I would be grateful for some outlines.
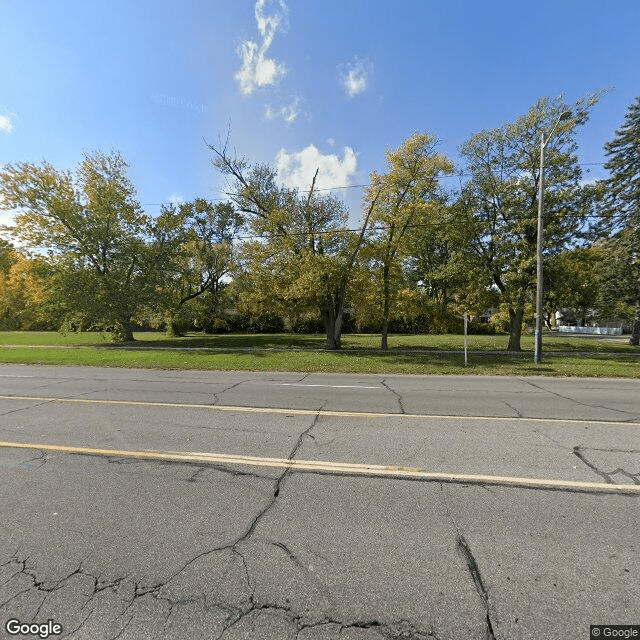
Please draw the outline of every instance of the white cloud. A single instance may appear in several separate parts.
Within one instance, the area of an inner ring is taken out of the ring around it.
[[[369,77],[373,70],[373,66],[371,62],[367,60],[362,60],[356,57],[353,62],[339,65],[340,77],[340,81],[350,99],[366,90],[369,82]]]
[[[7,133],[12,133],[13,127],[12,116],[15,114],[10,114],[6,115],[0,115],[0,131]]]
[[[335,154],[323,154],[312,144],[298,152],[288,153],[283,149],[276,156],[276,167],[278,174],[278,180],[286,186],[305,190],[309,188],[316,170],[319,169],[318,176],[316,182],[316,188],[321,189],[349,186],[357,170],[357,154],[349,147],[344,147],[342,158]]]
[[[301,100],[297,96],[289,105],[284,105],[279,109],[275,109],[269,105],[266,105],[265,110],[265,117],[270,120],[280,118],[289,124],[295,122],[298,118],[300,114],[300,108]]]
[[[242,42],[238,52],[243,62],[242,66],[235,77],[239,83],[241,92],[246,95],[252,94],[257,88],[274,84],[286,73],[286,67],[272,59],[267,57],[267,52],[277,32],[286,29],[287,6],[284,0],[272,0],[273,10],[270,14],[265,11],[268,0],[257,0],[255,6],[255,17],[262,40],[261,44],[248,39]]]
[[[335,139],[330,137],[330,138],[327,139],[326,142],[330,147],[334,147],[336,144],[336,143]]]
[[[178,205],[183,203],[184,202],[184,198],[182,195],[178,194],[171,194],[168,199],[171,204]]]

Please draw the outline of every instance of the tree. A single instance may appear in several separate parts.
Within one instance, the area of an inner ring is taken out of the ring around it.
[[[172,335],[183,335],[184,327],[190,322],[184,317],[190,314],[185,312],[188,303],[197,299],[209,298],[203,305],[214,313],[218,305],[225,278],[234,266],[234,241],[243,224],[243,219],[230,202],[213,203],[198,197],[193,202],[163,206],[159,215],[152,224],[155,251],[163,254],[163,266],[160,288],[163,311],[168,333]]]
[[[464,312],[469,312],[475,316],[483,315],[487,309],[497,305],[493,291],[474,285],[473,264],[466,268],[467,261],[464,251],[472,240],[467,234],[467,226],[461,222],[457,203],[449,204],[443,200],[440,204],[435,202],[425,223],[416,227],[410,237],[407,252],[406,272],[409,283],[421,293],[423,312],[429,319],[429,331],[436,333],[447,333],[461,330]]]
[[[495,289],[508,308],[510,323],[508,350],[519,351],[524,310],[536,282],[537,205],[540,174],[540,138],[542,133],[549,135],[555,126],[555,133],[547,145],[545,153],[545,218],[544,255],[549,256],[572,246],[585,226],[585,220],[592,207],[591,192],[580,185],[582,175],[576,154],[576,129],[585,123],[600,94],[592,94],[569,106],[561,97],[555,99],[541,98],[524,116],[499,128],[478,133],[463,145],[461,152],[471,177],[462,190],[459,206],[461,224],[465,224],[470,242],[464,250],[465,258],[459,262],[474,275],[477,290]],[[559,115],[568,110],[572,113],[571,119],[559,122]]]
[[[600,284],[599,293],[595,307],[600,317],[610,320],[624,319],[627,323],[632,324],[635,315],[638,311],[637,289],[638,285],[638,265],[630,254],[628,242],[620,238],[620,234],[614,234],[611,238],[601,239],[596,244],[601,250],[602,258],[596,266],[597,274]]]
[[[546,261],[544,277],[545,287],[544,306],[547,326],[551,328],[550,317],[555,311],[566,310],[571,311],[581,325],[586,325],[587,321],[598,309],[602,286],[602,266],[607,258],[605,247],[601,245],[592,245],[579,247],[558,253]]]
[[[602,209],[604,224],[602,230],[606,236],[614,236],[606,239],[612,251],[617,256],[618,268],[604,286],[615,291],[617,300],[630,308],[634,306],[640,311],[640,95],[629,108],[623,126],[616,131],[614,139],[605,144],[605,154],[608,159],[604,166],[611,174],[604,182],[605,192]]]
[[[371,173],[371,185],[365,193],[365,203],[372,211],[370,222],[374,236],[371,255],[380,272],[382,313],[381,348],[387,351],[389,317],[394,297],[401,284],[402,263],[406,258],[405,248],[415,229],[430,218],[432,210],[442,204],[442,195],[439,191],[438,174],[453,171],[453,164],[446,158],[435,151],[438,142],[434,135],[426,133],[415,133],[397,148],[386,152],[387,173],[381,175],[375,172]]]
[[[246,243],[243,249],[243,259],[248,267],[249,282],[245,288],[245,303],[255,307],[285,313],[293,309],[299,312],[314,309],[320,313],[325,329],[328,349],[340,349],[343,317],[347,289],[359,250],[362,245],[371,208],[365,217],[365,223],[358,234],[345,232],[347,212],[343,203],[331,194],[319,194],[315,187],[318,172],[311,178],[309,191],[304,195],[297,190],[278,185],[276,173],[269,165],[261,164],[252,166],[245,160],[231,157],[225,147],[210,146],[214,156],[214,165],[233,182],[234,192],[230,195],[240,212],[247,216],[249,227],[258,240]]]
[[[0,237],[0,273],[7,275],[11,266],[17,259],[17,254],[12,244]]]
[[[132,318],[144,305],[153,301],[155,292],[153,277],[158,256],[150,254],[146,240],[149,229],[148,221],[135,197],[135,190],[126,175],[127,164],[119,153],[105,154],[96,152],[85,155],[75,174],[57,169],[47,162],[37,165],[26,163],[6,166],[0,173],[0,196],[5,209],[18,209],[16,224],[9,232],[28,246],[46,250],[56,261],[60,271],[59,286],[67,317],[78,313],[88,322],[98,323],[112,331],[115,340],[132,341]]]
[[[9,268],[5,271],[0,268],[0,328],[7,330],[51,329],[57,318],[55,303],[55,267],[41,256],[31,258],[19,251],[14,251]],[[3,258],[0,254],[0,265]]]

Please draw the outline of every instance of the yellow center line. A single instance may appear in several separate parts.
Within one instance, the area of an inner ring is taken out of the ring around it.
[[[434,420],[477,421],[550,423],[609,425],[636,427],[640,427],[640,422],[634,421],[624,421],[585,419],[553,418],[510,416],[483,416],[400,413],[367,412],[361,411],[341,411],[285,408],[279,407],[258,407],[223,405],[211,405],[184,403],[153,402],[130,400],[116,400],[81,398],[66,398],[27,396],[0,395],[0,400],[19,401],[44,401],[53,403],[125,406],[152,408],[169,408],[198,409],[211,411],[241,413],[259,413],[289,415],[312,416],[320,415],[334,417],[375,418],[379,419],[394,418]]]
[[[124,450],[45,444],[0,441],[0,448],[26,449],[96,456],[131,458],[146,460],[159,460],[190,463],[236,465],[277,468],[318,473],[361,476],[390,477],[397,479],[403,479],[457,483],[552,489],[558,489],[640,495],[640,485],[572,481],[553,479],[439,472],[429,472],[420,468],[383,465],[275,458],[228,454],[197,452],[181,452],[142,450]]]

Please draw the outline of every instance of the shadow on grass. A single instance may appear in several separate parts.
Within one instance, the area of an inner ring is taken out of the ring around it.
[[[329,353],[369,353],[383,355],[392,355],[406,351],[428,353],[440,351],[460,353],[464,346],[444,339],[433,344],[420,344],[419,341],[395,345],[386,352],[380,350],[378,336],[343,334],[343,345],[341,350],[330,350],[326,348],[326,337],[322,334],[309,335],[283,334],[243,334],[189,335],[182,337],[159,337],[156,333],[152,338],[145,339],[143,334],[137,334],[135,342],[123,343],[97,342],[81,346],[101,347],[112,349],[148,349],[152,348],[165,349],[211,349],[220,354],[226,350],[250,351],[254,350],[309,351]],[[469,350],[507,353],[501,346],[493,344],[480,344],[472,346]]]
[[[443,366],[447,365],[469,369],[489,367],[493,368],[503,366],[526,366],[531,365],[537,371],[554,372],[554,368],[550,366],[546,367],[534,364],[532,360],[532,354],[527,352],[482,353],[476,352],[468,357],[468,365],[464,366],[464,355],[457,352],[453,353],[434,352],[425,349],[423,353],[410,352],[406,353],[395,351],[384,352],[379,350],[346,350],[326,352],[334,355],[339,358],[348,358],[367,359],[378,361],[391,362],[395,364],[418,364]]]
[[[98,343],[91,346],[122,347],[132,348],[141,347],[172,348],[177,349],[183,348],[236,349],[324,349],[327,340],[324,335],[311,335],[277,334],[270,335],[260,334],[218,334],[216,335],[189,335],[182,337],[167,337],[159,339],[143,339],[137,338],[133,343],[112,343],[108,344]]]
[[[284,357],[297,361],[300,368],[305,358],[323,358],[328,362],[342,362],[351,358],[366,362],[392,363],[398,366],[434,366],[459,367],[464,363],[460,345],[444,340],[431,345],[409,344],[396,346],[385,352],[371,343],[367,336],[344,334],[343,349],[334,351],[326,349],[326,337],[322,334],[309,335],[283,334],[244,334],[190,335],[174,338],[156,334],[138,333],[135,342],[122,344],[103,342],[75,346],[87,346],[112,351],[127,351],[140,353],[157,349],[161,352],[179,353],[182,348],[185,354],[212,357],[217,355],[227,357],[248,356],[262,360],[270,356],[280,360]],[[592,341],[587,345],[563,338],[550,340],[544,344],[552,367],[534,365],[532,351],[510,352],[498,349],[493,345],[475,345],[470,349],[468,369],[517,367],[529,373],[536,371],[542,374],[554,372],[553,360],[557,358],[581,358],[597,359],[636,360],[640,354],[640,349],[621,344],[613,345],[604,341]]]
[[[67,346],[85,346],[111,348],[118,348],[209,349],[221,350],[228,349],[248,350],[255,349],[326,351],[326,338],[324,334],[189,334],[183,337],[172,337],[156,332],[138,332],[134,342],[122,344],[108,342],[103,334],[96,334],[96,338],[88,342],[74,341]],[[640,354],[640,349],[617,340],[591,340],[573,336],[569,337],[545,335],[543,341],[543,351],[562,353],[597,353]],[[423,335],[415,336],[393,335],[389,337],[393,343],[389,352],[408,350],[427,353],[437,351],[460,352],[464,347],[461,335],[443,335],[439,336]],[[343,334],[343,352],[349,352],[365,350],[381,354],[379,336],[375,334]],[[487,336],[469,336],[469,352],[497,352],[501,355],[506,352],[507,337],[500,335]],[[533,347],[532,339],[523,336],[524,353],[531,354]]]

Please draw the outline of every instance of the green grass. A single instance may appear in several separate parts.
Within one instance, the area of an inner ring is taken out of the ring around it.
[[[325,336],[318,334],[309,335],[281,334],[245,334],[211,335],[193,334],[179,338],[170,338],[163,332],[140,332],[134,334],[136,347],[236,349],[308,349],[325,350]],[[0,332],[0,345],[49,346],[77,346],[114,347],[108,333],[72,333],[62,334],[55,332]],[[627,338],[604,339],[597,337],[565,336],[554,334],[544,334],[543,341],[545,350],[573,352],[609,352],[628,353],[632,351]],[[389,337],[389,349],[432,350],[463,350],[465,338],[461,335],[393,335]],[[508,335],[469,335],[468,340],[468,350],[493,351],[505,351],[508,341]],[[373,334],[345,334],[342,341],[344,350],[363,349],[380,349],[380,336]],[[533,349],[533,336],[523,335],[522,346],[524,351]]]
[[[325,340],[323,335],[224,335],[214,336],[192,335],[182,338],[169,338],[163,333],[136,333],[136,342],[124,346],[111,343],[107,334],[85,333],[64,335],[53,332],[0,332],[0,362],[179,369],[379,373],[428,374],[525,375],[616,377],[640,378],[640,348],[628,346],[626,337],[614,340],[584,337],[545,335],[543,364],[537,366],[532,361],[533,337],[523,335],[521,354],[506,354],[507,336],[468,336],[469,350],[479,352],[469,354],[469,365],[465,368],[463,354],[453,352],[463,350],[464,336],[451,335],[389,336],[390,352],[379,351],[379,335],[343,335],[343,352],[324,351]]]

